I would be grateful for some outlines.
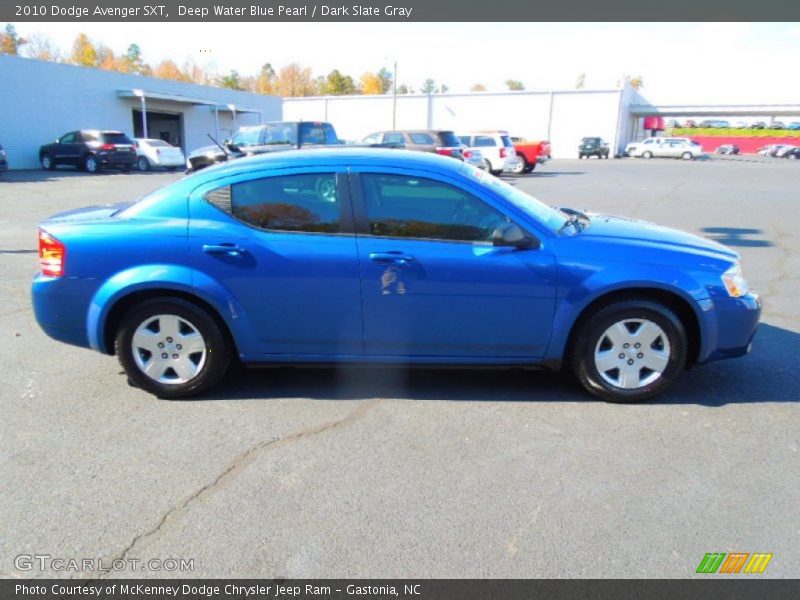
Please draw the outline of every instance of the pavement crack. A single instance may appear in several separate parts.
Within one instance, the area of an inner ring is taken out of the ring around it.
[[[142,541],[156,536],[170,519],[187,508],[197,500],[223,485],[247,468],[262,452],[291,444],[300,440],[350,425],[362,418],[379,403],[380,398],[361,402],[358,407],[341,419],[299,431],[283,438],[268,439],[257,443],[238,455],[228,467],[213,479],[201,487],[176,506],[172,507],[164,513],[153,528],[135,535],[127,546],[110,561],[125,560],[136,546]],[[113,574],[120,575],[109,571],[100,576],[107,577]]]

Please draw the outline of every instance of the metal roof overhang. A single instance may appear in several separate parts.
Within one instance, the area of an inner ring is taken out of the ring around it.
[[[264,112],[260,109],[232,104],[222,104],[217,101],[194,97],[137,89],[121,89],[116,91],[119,98],[128,98],[139,99],[143,97],[147,100],[157,100],[184,104],[208,106],[212,110],[220,112],[253,113],[259,114]]]
[[[735,116],[761,116],[765,117],[780,116],[793,116],[800,115],[800,104],[751,105],[656,105],[629,104],[630,114],[634,116]]]

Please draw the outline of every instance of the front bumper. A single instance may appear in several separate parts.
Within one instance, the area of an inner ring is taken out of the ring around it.
[[[760,298],[756,293],[751,292],[739,298],[726,298],[704,301],[702,305],[706,322],[703,347],[698,358],[699,363],[743,356],[751,350],[753,341],[761,315],[762,305]]]
[[[4,172],[8,170],[8,163],[5,157],[0,157],[0,173]]]

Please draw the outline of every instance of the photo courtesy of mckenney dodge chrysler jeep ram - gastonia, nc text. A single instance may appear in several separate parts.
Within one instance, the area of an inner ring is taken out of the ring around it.
[[[486,172],[451,158],[402,150],[343,148],[291,151],[236,160],[187,176],[133,203],[76,210],[54,216],[39,225],[40,271],[32,285],[34,310],[40,326],[55,339],[118,356],[132,383],[163,398],[188,398],[218,383],[232,363],[362,363],[536,367],[571,370],[587,390],[609,401],[640,401],[665,390],[687,366],[748,353],[758,322],[762,304],[745,282],[737,253],[715,242],[648,222],[547,206]]]

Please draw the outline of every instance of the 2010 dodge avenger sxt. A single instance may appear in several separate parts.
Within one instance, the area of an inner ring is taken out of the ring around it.
[[[646,222],[547,206],[497,178],[449,158],[404,151],[344,148],[288,152],[237,160],[179,180],[132,204],[96,207],[60,214],[41,223],[39,237],[40,272],[33,282],[33,303],[38,324],[54,339],[118,356],[132,383],[163,398],[185,398],[216,385],[237,356],[243,363],[400,363],[410,365],[469,365],[569,367],[588,391],[610,401],[639,401],[665,390],[686,366],[748,353],[762,306],[744,282],[737,253],[715,242]]]

